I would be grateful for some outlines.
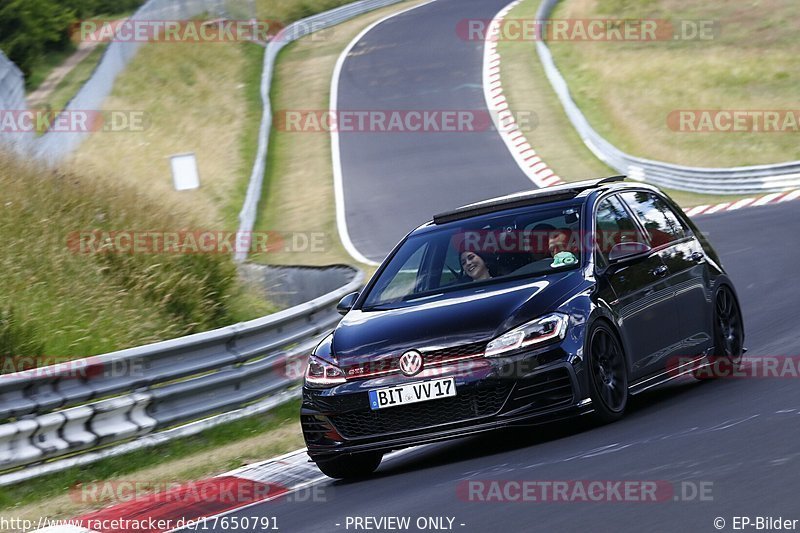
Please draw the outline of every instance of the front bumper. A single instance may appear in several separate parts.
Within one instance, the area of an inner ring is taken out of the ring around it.
[[[435,376],[395,377],[350,382],[330,389],[314,389],[304,387],[301,414],[302,427],[309,455],[315,460],[341,455],[372,451],[389,451],[478,433],[518,424],[547,422],[591,412],[581,358],[569,355],[564,345],[510,358],[486,359],[482,358],[452,367],[440,367]],[[378,410],[370,410],[367,390],[394,385],[400,382],[420,381],[434,377],[455,377],[457,396]]]

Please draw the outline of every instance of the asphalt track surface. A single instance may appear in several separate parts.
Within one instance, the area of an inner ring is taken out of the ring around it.
[[[500,135],[493,129],[469,132],[343,132],[339,135],[345,211],[348,232],[356,249],[369,259],[380,261],[405,234],[437,213],[487,198],[535,188],[510,155]],[[439,0],[388,19],[369,31],[353,48],[344,62],[339,79],[337,109],[341,111],[401,111],[456,110],[488,114],[482,86],[483,41],[462,39],[456,31],[459,21],[466,19],[490,20],[507,4],[508,0]]]
[[[504,431],[416,448],[382,463],[374,478],[353,483],[322,481],[315,501],[296,501],[286,498],[241,509],[236,516],[272,516],[284,533],[346,531],[346,517],[383,516],[407,516],[413,518],[432,516],[455,517],[454,530],[468,532],[503,531],[715,531],[713,519],[723,517],[729,532],[733,516],[768,516],[800,519],[800,380],[791,377],[759,379],[735,378],[701,382],[683,378],[635,397],[624,420],[600,428],[581,420]],[[707,233],[738,289],[746,325],[748,356],[790,356],[800,354],[797,306],[800,296],[800,285],[792,281],[800,260],[797,244],[798,205],[789,203],[717,214],[697,219],[702,230]],[[616,502],[612,503],[471,502],[460,499],[456,491],[463,480],[627,480],[671,482],[680,494],[681,482],[710,487],[711,501]]]
[[[600,428],[582,420],[514,429],[417,448],[385,460],[374,477],[360,482],[321,481],[317,498],[285,498],[244,508],[234,515],[273,517],[283,532],[348,531],[347,517],[410,517],[412,532],[419,517],[451,517],[454,531],[476,532],[495,531],[716,531],[714,519],[725,519],[724,531],[732,530],[734,516],[800,518],[800,380],[791,377],[775,379],[725,379],[703,382],[681,379],[633,398],[625,419]],[[348,141],[345,175],[354,187],[347,189],[348,221],[355,241],[362,252],[376,258],[404,231],[439,209],[528,186],[501,142],[467,137],[392,137],[366,134],[359,141],[367,149],[359,151]],[[403,15],[366,35],[362,54],[349,60],[341,88],[354,107],[376,105],[395,108],[463,103],[478,106],[483,100],[479,90],[459,87],[479,79],[480,51],[451,40],[441,29],[461,17],[491,18],[505,1],[440,1]],[[797,334],[800,285],[795,280],[800,254],[797,244],[800,215],[796,202],[724,212],[696,220],[716,248],[740,295],[750,356],[792,356],[800,354],[800,338]],[[681,483],[705,484],[709,499],[686,501],[591,503],[506,503],[465,501],[458,496],[458,484],[466,480],[627,480],[671,482],[680,497]],[[508,176],[502,183],[483,179],[487,176]]]

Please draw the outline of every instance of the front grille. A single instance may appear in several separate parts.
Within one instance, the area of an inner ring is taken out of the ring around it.
[[[403,352],[392,355],[383,355],[374,357],[369,362],[341,366],[348,379],[362,379],[370,375],[399,372],[399,360]],[[487,342],[477,342],[434,350],[421,350],[425,367],[434,366],[469,356],[481,356],[484,352]]]
[[[498,382],[494,385],[458,391],[458,396],[404,406],[392,407],[380,410],[362,411],[329,416],[330,420],[340,434],[348,438],[361,438],[376,435],[414,430],[437,425],[458,422],[493,415],[501,409],[513,386],[513,382]]]
[[[301,424],[304,434],[309,442],[316,442],[321,441],[330,430],[326,423],[315,416],[307,415],[301,415]]]
[[[365,393],[358,393],[342,394],[331,396],[327,396],[312,393],[307,395],[307,399],[315,405],[321,412],[341,413],[356,410],[365,410],[370,409],[368,395]]]
[[[423,352],[425,365],[433,365],[442,363],[452,359],[456,359],[472,355],[483,355],[486,346],[486,342],[478,342],[431,351]]]
[[[519,380],[513,394],[509,400],[509,409],[515,409],[520,407],[529,406],[535,409],[543,409],[571,403],[573,399],[573,389],[569,371],[565,368],[559,368],[538,374],[532,377]]]

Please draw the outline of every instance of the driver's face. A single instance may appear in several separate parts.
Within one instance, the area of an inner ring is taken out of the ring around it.
[[[551,234],[549,238],[548,248],[551,256],[555,256],[558,253],[567,250],[567,237],[566,233],[561,232],[557,232]]]

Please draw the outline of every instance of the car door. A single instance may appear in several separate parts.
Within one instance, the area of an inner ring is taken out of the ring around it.
[[[631,373],[634,379],[651,372],[655,364],[663,355],[665,348],[669,346],[678,325],[677,313],[673,301],[673,291],[668,278],[668,270],[659,251],[653,251],[616,263],[610,262],[608,256],[613,245],[622,242],[634,242],[649,243],[631,213],[617,196],[613,195],[599,201],[595,213],[596,250],[595,255],[598,272],[597,278],[600,295],[610,307],[617,318],[621,334],[630,353]]]
[[[621,193],[621,196],[634,212],[647,232],[652,247],[660,251],[662,259],[669,270],[668,280],[675,293],[674,300],[678,313],[678,328],[673,342],[678,344],[669,356],[689,356],[701,353],[711,344],[711,305],[705,255],[699,241],[683,223],[664,198],[657,194],[649,191]]]

